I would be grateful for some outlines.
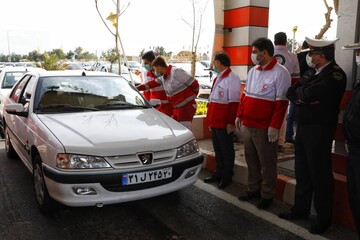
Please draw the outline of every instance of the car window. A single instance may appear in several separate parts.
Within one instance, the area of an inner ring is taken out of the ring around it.
[[[20,94],[21,96],[22,91],[26,85],[27,81],[28,80],[30,76],[25,76],[15,87],[12,92],[10,96],[10,98],[14,100],[17,103],[20,98]]]
[[[21,100],[20,102],[24,105],[29,103],[31,98],[33,94],[33,90],[35,82],[35,77],[33,76],[31,76],[29,80],[27,82],[25,89],[22,93],[20,98]]]
[[[44,112],[55,112],[60,110],[55,108],[57,106],[61,107],[63,111],[78,111],[80,107],[87,108],[95,110],[120,109],[131,106],[138,107],[149,107],[148,103],[143,98],[141,94],[130,84],[123,77],[109,76],[55,76],[50,77],[44,77],[39,79],[39,83],[37,87],[38,97],[35,104],[37,111]]]
[[[5,72],[4,80],[2,84],[2,88],[12,88],[15,83],[23,76],[25,72]]]

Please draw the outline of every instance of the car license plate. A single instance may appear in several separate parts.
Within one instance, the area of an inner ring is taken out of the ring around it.
[[[171,178],[172,176],[172,167],[168,167],[168,168],[161,169],[150,171],[135,173],[130,173],[123,175],[122,180],[122,185],[130,185],[156,181]]]

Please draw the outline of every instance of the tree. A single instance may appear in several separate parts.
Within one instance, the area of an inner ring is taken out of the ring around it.
[[[116,49],[114,48],[110,49],[109,48],[106,52],[102,52],[102,55],[101,56],[112,64],[116,62],[117,60],[118,62],[118,54],[116,53]]]
[[[39,52],[35,50],[31,52],[29,52],[28,57],[28,59],[29,61],[40,62],[44,60],[44,55],[39,53]]]
[[[44,69],[49,70],[62,70],[64,69],[61,63],[59,63],[59,61],[58,56],[54,53],[50,55],[46,52],[44,54],[44,61],[43,65]]]
[[[119,18],[126,10],[127,8],[130,4],[130,2],[128,2],[128,4],[123,7],[120,6],[120,0],[116,0],[116,4],[113,0],[113,2],[115,5],[116,9],[116,13],[110,13],[110,15],[105,19],[109,21],[110,21],[115,28],[115,32],[112,31],[104,19],[101,13],[100,12],[98,5],[98,0],[95,0],[96,9],[99,15],[105,26],[114,37],[115,39],[115,47],[118,60],[118,67],[119,71],[118,73],[120,76],[121,72],[121,56],[119,47],[119,43],[126,63],[126,65],[128,65],[126,56],[119,32],[118,26]],[[134,84],[134,82],[132,78],[132,75],[130,73],[130,78],[132,83]]]
[[[325,33],[331,26],[332,21],[334,21],[329,17],[331,16],[331,12],[333,8],[328,5],[327,0],[323,0],[327,11],[325,14],[325,25],[321,28],[319,33],[315,36],[315,39],[321,39]],[[335,11],[337,12],[338,2],[337,0],[334,0]]]
[[[51,51],[47,53],[50,55],[55,54],[58,58],[59,59],[63,59],[65,58],[65,54],[63,50],[59,48],[58,49],[54,49]]]
[[[197,50],[198,44],[200,38],[202,27],[202,21],[204,13],[208,4],[209,0],[206,0],[205,4],[202,6],[200,6],[200,2],[204,2],[200,0],[190,0],[192,5],[192,18],[191,22],[188,21],[184,19],[182,19],[192,30],[192,37],[191,50],[192,54],[191,63],[191,75],[195,77],[195,71]]]

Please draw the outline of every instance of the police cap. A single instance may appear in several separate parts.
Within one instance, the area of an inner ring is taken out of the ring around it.
[[[319,51],[334,50],[335,48],[335,47],[334,43],[340,39],[338,38],[332,40],[318,39],[314,39],[306,37],[305,38],[306,42],[308,43],[309,47],[309,48],[305,50],[310,51]]]

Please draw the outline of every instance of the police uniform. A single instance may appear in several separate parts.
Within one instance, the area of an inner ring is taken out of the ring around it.
[[[344,134],[347,142],[348,148],[348,161],[347,176],[348,196],[351,209],[353,217],[354,218],[359,238],[360,240],[360,80],[357,80],[353,87],[352,96],[347,107],[344,114],[342,123],[343,129]],[[343,47],[343,49],[354,50],[360,51],[360,43],[348,45]]]
[[[279,216],[286,219],[305,218],[310,214],[312,200],[314,196],[314,205],[317,215],[317,223],[310,228],[310,233],[320,233],[325,231],[331,226],[332,218],[334,183],[331,154],[333,140],[338,120],[339,106],[346,87],[346,75],[334,59],[317,69],[313,69],[306,71],[299,81],[288,89],[287,96],[289,100],[297,105],[297,128],[295,142],[295,165],[296,185],[294,206],[290,209],[290,215]],[[334,53],[334,44],[336,40],[331,41],[306,38],[310,48],[311,53]]]

